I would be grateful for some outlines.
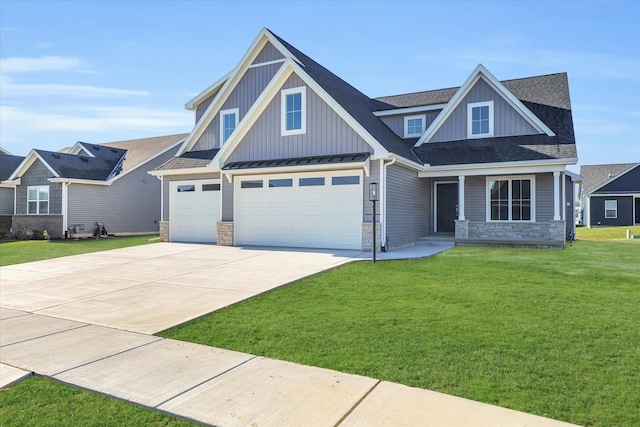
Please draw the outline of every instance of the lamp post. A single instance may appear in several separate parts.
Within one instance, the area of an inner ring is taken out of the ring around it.
[[[376,240],[376,203],[379,199],[379,187],[377,182],[373,182],[369,184],[369,200],[372,201],[373,205],[372,233],[372,262],[375,263],[376,261],[376,245],[377,247]]]

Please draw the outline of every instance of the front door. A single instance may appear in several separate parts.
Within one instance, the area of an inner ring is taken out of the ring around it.
[[[458,201],[458,183],[436,183],[436,217],[435,232],[455,233],[455,220],[457,219]]]
[[[640,198],[635,198],[635,224],[640,224]]]

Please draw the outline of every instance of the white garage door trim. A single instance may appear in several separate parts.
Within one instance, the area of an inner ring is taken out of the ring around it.
[[[363,199],[363,183],[364,179],[362,170],[344,170],[332,172],[285,173],[264,175],[246,175],[234,177],[234,242],[238,245],[252,245],[352,249],[361,249],[362,241]],[[243,182],[255,182],[262,181],[262,187],[252,188],[243,188]],[[314,178],[324,180],[323,185],[301,185],[301,179],[307,184]],[[344,182],[344,177],[357,177],[357,183],[339,184],[338,181]]]
[[[217,239],[217,223],[221,217],[221,179],[203,179],[199,180],[170,181],[169,240],[181,242],[204,242],[215,243]],[[183,187],[186,191],[178,192],[179,187]]]

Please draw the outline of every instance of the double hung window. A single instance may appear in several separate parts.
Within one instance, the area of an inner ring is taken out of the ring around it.
[[[283,136],[288,135],[304,134],[306,131],[306,87],[299,87],[283,90],[281,93],[281,102],[282,106],[281,111],[281,127]]]

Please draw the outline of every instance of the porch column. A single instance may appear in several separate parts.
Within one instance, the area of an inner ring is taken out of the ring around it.
[[[465,206],[464,202],[465,198],[465,176],[461,175],[458,177],[459,181],[459,192],[458,190],[459,195],[458,208],[459,209],[458,214],[458,220],[465,220]]]
[[[554,221],[558,221],[561,220],[560,211],[560,172],[556,171],[557,172],[553,172],[554,180]]]

